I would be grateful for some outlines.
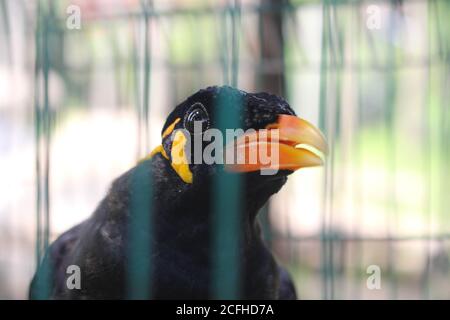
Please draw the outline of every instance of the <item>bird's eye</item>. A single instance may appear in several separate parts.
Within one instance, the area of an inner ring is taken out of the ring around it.
[[[207,111],[205,107],[201,103],[197,102],[190,107],[184,118],[184,126],[189,132],[193,133],[199,133],[203,132],[209,128],[210,122],[209,116]]]

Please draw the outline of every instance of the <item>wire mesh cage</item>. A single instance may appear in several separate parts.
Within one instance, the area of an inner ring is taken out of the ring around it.
[[[450,299],[449,253],[450,223],[447,212],[450,175],[450,108],[449,104],[450,46],[450,3],[444,0],[384,1],[287,1],[282,0],[188,1],[89,0],[55,1],[47,0],[25,1],[0,0],[0,154],[0,249],[0,298],[25,298],[31,277],[49,244],[64,231],[89,217],[115,177],[128,170],[160,143],[160,131],[167,115],[178,103],[199,89],[212,85],[228,85],[251,92],[265,91],[284,96],[298,115],[319,126],[327,138],[330,152],[324,168],[303,169],[291,176],[286,186],[265,205],[260,214],[266,242],[280,263],[289,268],[301,299]],[[216,207],[214,248],[232,254],[215,256],[214,296],[220,298],[239,298],[239,272],[237,257],[233,253],[239,245],[239,239],[230,236],[238,225],[239,181],[223,176],[214,187]],[[142,285],[151,274],[151,262],[131,250],[130,298],[151,297],[150,289]],[[138,212],[149,212],[151,205],[139,193],[134,202],[139,219],[131,227],[135,236],[140,228],[153,229],[151,218]],[[225,123],[233,123],[238,116],[225,112],[218,117]],[[370,282],[377,273],[381,277],[378,284]],[[147,195],[154,191],[137,184]],[[135,244],[143,243],[136,235]]]

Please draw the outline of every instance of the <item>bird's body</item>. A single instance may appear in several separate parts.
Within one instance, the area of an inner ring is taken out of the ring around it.
[[[49,252],[53,266],[53,290],[52,297],[58,299],[126,299],[126,244],[130,202],[129,188],[134,168],[120,177],[114,182],[108,194],[90,218],[64,233],[51,245]],[[210,297],[211,256],[210,251],[211,236],[210,221],[204,217],[210,215],[210,188],[206,186],[200,190],[192,190],[192,201],[170,202],[165,200],[166,188],[177,186],[182,189],[179,177],[174,174],[167,176],[154,178],[156,186],[154,197],[156,205],[154,214],[156,235],[152,248],[154,268],[154,286],[153,290],[155,299],[168,299],[173,298],[198,299]],[[252,299],[268,299],[281,298],[279,285],[280,277],[278,266],[260,236],[259,222],[255,219],[252,231],[245,241],[246,245],[242,247],[243,269],[242,279],[245,290],[244,298]],[[66,285],[66,270],[69,265],[78,265],[82,271],[82,285],[80,290],[68,289]],[[147,161],[152,163],[150,168],[165,166],[165,160],[160,154]],[[157,204],[173,203],[172,207],[162,207]],[[196,197],[207,201],[194,201]],[[296,293],[290,293],[292,298]],[[149,165],[144,162],[141,166]],[[196,226],[189,229],[189,225]]]
[[[140,252],[144,256],[148,254],[151,264],[151,278],[148,284],[153,299],[201,299],[212,298],[211,287],[214,254],[212,246],[213,228],[212,185],[216,170],[215,166],[196,165],[189,166],[194,182],[188,183],[172,164],[170,138],[163,133],[162,151],[143,161],[114,181],[109,191],[90,218],[61,235],[50,247],[45,258],[51,270],[50,299],[127,299],[127,275],[130,247],[129,227],[134,220],[132,201],[136,194],[135,181],[152,181],[151,202],[151,230],[141,230],[149,241],[150,252]],[[256,172],[246,173],[242,189],[244,193],[243,209],[240,215],[240,232],[239,258],[240,266],[239,297],[246,299],[296,299],[294,286],[287,272],[278,265],[262,239],[257,213],[271,195],[279,191],[286,181],[288,173],[282,169],[277,175],[265,177]],[[259,129],[274,121],[269,113],[291,115],[295,114],[284,101],[277,97],[264,94],[246,97],[246,107],[242,122],[248,127]],[[212,87],[197,93],[181,104],[167,120],[165,130],[175,121],[176,112],[186,113],[186,108],[199,101],[205,105],[211,104],[211,100],[221,91],[241,95],[245,93],[233,89]],[[66,270],[69,265],[77,265],[81,271],[81,289],[69,289],[66,284],[67,276]],[[30,298],[38,297],[39,268],[30,287]],[[257,113],[263,109],[268,113]],[[169,130],[177,130],[175,125]],[[258,103],[264,105],[259,108]]]

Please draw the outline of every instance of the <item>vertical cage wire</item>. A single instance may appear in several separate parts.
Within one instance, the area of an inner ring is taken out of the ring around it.
[[[50,296],[51,265],[49,264],[47,259],[43,260],[45,253],[49,249],[50,235],[50,170],[51,120],[49,94],[49,70],[51,62],[49,48],[49,28],[51,28],[51,17],[50,12],[51,8],[49,2],[38,2],[37,11],[36,33],[35,37],[36,45],[35,74],[35,101],[34,110],[36,154],[36,199],[37,215],[36,219],[37,223],[36,234],[36,255],[37,263],[43,262],[41,266],[37,280],[37,299],[45,299]]]
[[[243,192],[241,177],[235,174],[227,173],[221,168],[213,180],[213,221],[212,225],[213,243],[211,247],[212,253],[213,279],[211,288],[212,296],[218,299],[236,299],[240,297],[242,289],[239,284],[242,276],[241,261],[243,257],[241,247],[242,241],[239,230],[243,228],[240,217],[243,213],[242,191]],[[230,45],[231,58],[226,52],[223,61],[224,80],[236,87],[238,79],[237,71],[239,55],[238,35],[239,23],[238,17],[240,8],[240,1],[234,1],[233,5],[223,12],[222,22],[230,18],[230,26],[223,29],[229,29],[230,44],[227,44],[228,32],[223,47],[228,49]],[[239,107],[243,102],[241,96],[228,96],[227,91],[219,92],[216,120],[219,131],[224,132],[230,128],[240,127]],[[227,71],[231,66],[231,72]]]
[[[146,166],[138,164],[131,178],[130,205],[130,211],[128,235],[128,245],[127,282],[128,298],[133,299],[147,299],[151,298],[152,292],[153,271],[152,264],[152,248],[154,234],[153,219],[154,204],[151,202],[153,198],[153,185],[151,172]],[[143,17],[139,17],[140,32],[142,36],[140,43],[142,44],[142,55],[140,68],[133,71],[139,76],[140,98],[135,100],[141,101],[138,106],[138,127],[139,147],[143,147],[144,153],[149,153],[149,122],[150,104],[149,99],[150,95],[151,57],[151,34],[150,15],[152,8],[152,1],[141,0],[141,5]]]

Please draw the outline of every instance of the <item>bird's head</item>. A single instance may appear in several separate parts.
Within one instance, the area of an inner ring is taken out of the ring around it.
[[[249,93],[225,86],[223,87],[210,87],[197,92],[178,105],[168,117],[162,131],[162,142],[150,155],[160,154],[167,161],[182,183],[189,187],[203,184],[216,174],[222,168],[227,172],[243,175],[247,198],[257,194],[259,201],[253,205],[259,207],[265,203],[270,196],[278,191],[286,181],[288,175],[301,168],[323,165],[323,157],[327,152],[327,144],[321,132],[308,122],[297,117],[287,102],[280,97],[266,93]],[[224,123],[220,118],[229,115],[235,116],[236,119]]]

